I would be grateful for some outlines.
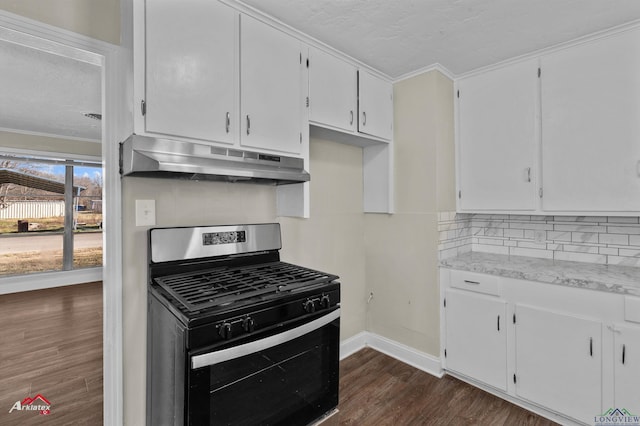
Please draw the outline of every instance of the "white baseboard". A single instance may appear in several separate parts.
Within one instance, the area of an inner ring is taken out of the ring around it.
[[[367,332],[361,332],[353,336],[340,342],[340,360],[341,360],[351,355],[367,346]]]
[[[340,353],[340,359],[343,359],[365,347],[370,347],[387,355],[439,378],[444,375],[439,358],[417,350],[405,345],[370,332],[362,332],[341,342]]]

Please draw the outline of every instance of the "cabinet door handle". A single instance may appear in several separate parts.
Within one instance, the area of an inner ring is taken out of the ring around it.
[[[351,110],[350,113],[350,125],[353,125],[353,121],[354,117],[353,110]]]
[[[246,133],[248,136],[250,133],[250,118],[248,114],[246,117],[247,128]]]
[[[500,315],[498,315],[497,318],[497,331],[500,331]]]
[[[465,283],[474,285],[478,285],[481,283],[477,281],[465,280],[464,280]]]
[[[590,356],[593,357],[593,338],[590,338],[590,343],[589,348],[590,352]]]
[[[527,182],[531,183],[531,167],[529,167],[525,170],[527,170]]]
[[[230,114],[228,111],[226,114],[226,118],[225,125],[226,133],[229,133],[230,129]]]
[[[366,124],[366,112],[363,112],[363,126],[367,125]]]
[[[622,362],[623,366],[625,364],[626,352],[626,346],[627,345],[623,344],[622,349]]]

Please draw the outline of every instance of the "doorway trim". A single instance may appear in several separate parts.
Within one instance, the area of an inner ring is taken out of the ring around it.
[[[126,84],[125,65],[126,61],[125,50],[121,47],[7,12],[0,10],[0,28],[10,30],[39,38],[39,42],[53,49],[58,49],[58,54],[65,54],[70,48],[88,52],[102,56],[102,158],[104,182],[103,195],[104,204],[103,261],[103,388],[104,425],[123,425],[123,350],[122,297],[122,215],[121,186],[119,172],[118,142],[124,139],[128,112],[125,90]]]

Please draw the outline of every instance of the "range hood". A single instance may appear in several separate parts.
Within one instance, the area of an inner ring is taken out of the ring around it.
[[[304,159],[227,148],[223,148],[202,144],[150,137],[133,134],[120,144],[120,172],[122,176],[135,176],[199,180],[208,180],[234,182],[247,182],[277,185],[299,183],[309,181],[311,176],[304,170]]]

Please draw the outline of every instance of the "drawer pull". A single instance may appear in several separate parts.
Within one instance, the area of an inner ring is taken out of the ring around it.
[[[477,281],[465,280],[464,280],[465,283],[474,285],[478,285],[481,283]]]

